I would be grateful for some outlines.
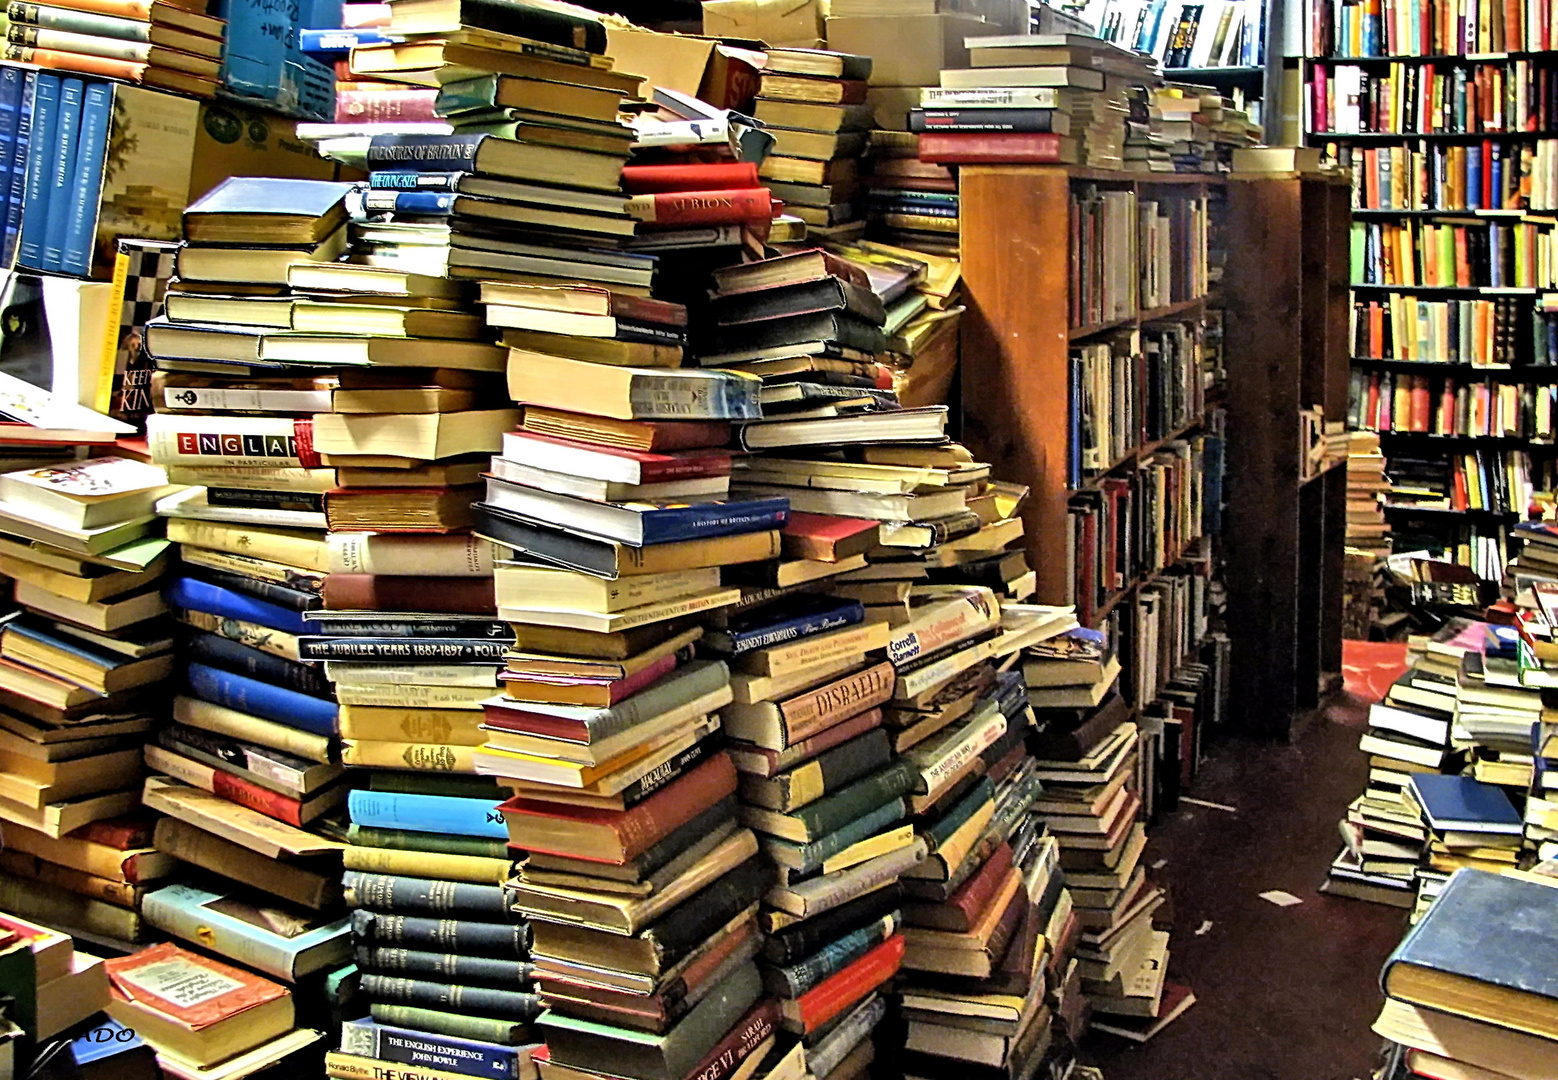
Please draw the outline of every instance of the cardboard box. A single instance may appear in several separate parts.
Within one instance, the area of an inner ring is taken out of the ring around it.
[[[703,32],[705,36],[758,39],[772,46],[812,48],[821,47],[824,39],[824,12],[821,0],[703,0]]]
[[[296,137],[296,120],[224,100],[202,103],[195,136],[193,163],[188,200],[192,202],[231,176],[262,176],[328,180],[338,179],[336,163],[319,155],[312,145]]]
[[[299,0],[283,5],[272,0],[214,0],[209,13],[228,21],[221,75],[222,86],[231,93],[304,120],[331,121],[334,117],[335,78],[333,69],[301,52],[297,44],[299,28],[340,26],[340,0]]]
[[[697,97],[715,108],[747,111],[757,90],[762,54],[723,44],[713,38],[655,32],[638,27],[607,26],[608,53],[613,57],[615,70],[645,77],[640,92],[647,99],[656,86]]]
[[[867,92],[867,103],[872,107],[876,126],[885,130],[908,131],[908,110],[919,106],[922,85],[907,86],[870,86]],[[939,80],[934,79],[925,85],[939,85]]]
[[[969,55],[964,38],[998,33],[998,29],[973,15],[942,13],[925,15],[830,18],[826,21],[828,49],[873,56],[873,67],[869,81],[872,86],[938,86],[940,70],[969,67]]]
[[[101,959],[76,951],[72,958],[72,968],[70,974],[37,986],[36,1040],[46,1039],[77,1024],[107,1007],[110,998],[108,973]]]

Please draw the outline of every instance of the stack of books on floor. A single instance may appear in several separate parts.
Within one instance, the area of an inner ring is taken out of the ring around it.
[[[510,395],[526,407],[522,428],[508,434],[488,478],[478,531],[515,555],[496,566],[499,615],[514,628],[501,694],[485,702],[487,740],[476,765],[514,791],[499,810],[510,843],[525,859],[509,890],[514,909],[529,920],[536,989],[547,1008],[537,1022],[547,1044],[541,1071],[560,1076],[678,1077],[695,1074],[717,1060],[756,1065],[774,1045],[779,1016],[752,961],[760,942],[755,907],[773,879],[753,832],[736,820],[736,769],[716,738],[720,710],[732,700],[730,669],[722,658],[693,655],[709,621],[743,596],[721,577],[778,555],[788,508],[782,499],[728,500],[730,420],[758,415],[758,380],[733,373],[680,368],[685,308],[661,301],[637,301],[619,317],[608,313],[621,297],[577,284],[567,289],[507,289],[489,294],[488,319],[526,340],[510,350]]]
[[[29,4],[11,13],[4,59],[58,71],[118,80],[206,99],[216,96],[227,21],[205,13],[206,3],[184,5],[77,6]],[[70,75],[57,85],[63,117],[73,95],[78,109],[82,106],[83,80]]]
[[[1552,937],[1545,930],[1558,912],[1558,893],[1543,879],[1519,872],[1500,874],[1464,868],[1453,875],[1437,899],[1386,961],[1380,980],[1386,999],[1372,1030],[1404,1050],[1405,1063],[1413,1076],[1512,1077],[1533,1080],[1543,1076],[1558,1046],[1558,1028],[1551,1019],[1553,996],[1551,985],[1530,973],[1548,970],[1554,961]],[[1483,943],[1477,948],[1465,947],[1474,937]]]
[[[837,240],[858,238],[863,228],[864,209],[859,198],[860,160],[868,148],[871,111],[864,101],[872,64],[871,57],[808,49],[769,49],[761,78],[755,112],[775,138],[771,153],[760,166],[761,177],[775,185],[774,197],[784,202],[786,212],[802,219],[814,239]]]
[[[524,1076],[539,1039],[532,1025],[541,1008],[532,990],[528,925],[513,914],[503,887],[514,869],[502,816],[495,809],[504,793],[488,778],[422,772],[412,775],[375,771],[349,799],[351,846],[342,853],[347,870],[341,882],[350,917],[355,962],[370,1017],[343,1024],[339,1051],[327,1057],[327,1076],[375,1075],[371,1070],[419,1066],[467,1074],[472,1060],[499,1075]]]
[[[958,254],[959,219],[957,186],[949,167],[919,161],[919,126],[908,132],[876,130],[871,133],[870,148],[871,171],[865,179],[867,209],[870,221],[867,232],[872,239],[914,250],[954,257]]]
[[[1428,838],[1426,850],[1428,869],[1445,879],[1458,868],[1471,867],[1496,873],[1516,866],[1523,853],[1525,828],[1522,817],[1503,789],[1464,775],[1415,774],[1402,792],[1409,804],[1416,809]],[[1439,889],[1424,889],[1430,900]]]
[[[278,1066],[294,1076],[318,1070],[323,1034],[298,1015],[300,1002],[287,986],[197,952],[166,942],[104,962],[109,1030],[97,1029],[90,1035],[115,1041],[135,1035],[156,1053],[151,1074],[189,1080],[205,1077],[245,1077]],[[115,1069],[127,1067],[128,1062],[116,1058]],[[142,1075],[115,1071],[113,1075]]]
[[[980,116],[956,117],[960,126],[921,136],[921,160],[944,164],[971,163],[1068,163],[1106,169],[1123,168],[1130,87],[1160,85],[1161,79],[1148,59],[1095,38],[1068,34],[968,38],[971,68],[941,72],[942,89],[977,93],[968,99],[975,104],[1002,104],[1014,110],[1013,128],[990,130],[977,126]],[[1045,119],[1036,114],[1059,111],[1066,116],[1066,134],[1056,130],[1053,115]],[[1044,89],[1056,91],[1054,98],[1039,92]]]
[[[0,877],[8,910],[118,940],[137,940],[142,887],[158,875],[136,876],[134,851],[150,846],[144,823],[109,823],[139,806],[141,748],[164,685],[174,674],[172,622],[158,590],[170,561],[152,507],[171,490],[163,469],[127,458],[100,457],[0,475],[0,526],[17,539],[4,539],[0,557],[19,608],[0,628],[0,819],[6,822],[9,849],[0,858]]]
[[[1395,476],[1387,480],[1387,463],[1380,446],[1378,433],[1352,431],[1349,435],[1347,466],[1347,514],[1346,543],[1348,547],[1383,554],[1390,550],[1390,528],[1382,506],[1382,496],[1395,487]]]
[[[6,1006],[0,1013],[0,1038],[4,1038],[4,1061],[9,1065],[16,1041],[21,1038],[35,1044],[50,1039],[92,1017],[109,1005],[109,979],[103,960],[75,949],[73,938],[48,926],[0,913],[0,984],[6,986]]]

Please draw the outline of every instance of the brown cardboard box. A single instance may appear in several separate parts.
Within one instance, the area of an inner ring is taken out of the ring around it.
[[[638,27],[607,26],[608,53],[613,57],[615,70],[643,76],[646,80],[640,91],[647,98],[656,86],[696,97],[715,108],[747,110],[757,89],[762,54],[720,43],[712,38],[662,33]]]
[[[908,111],[919,106],[921,85],[908,86],[870,86],[867,92],[867,102],[873,109],[876,126],[885,130],[908,131]],[[934,79],[925,85],[939,85],[939,80]]]
[[[758,39],[770,45],[809,48],[821,47],[824,36],[824,12],[821,0],[703,0],[703,33],[707,36]]]
[[[230,176],[265,176],[328,180],[338,179],[336,163],[320,156],[313,146],[297,137],[295,120],[222,100],[201,103],[195,131],[189,197],[192,202]]]
[[[976,17],[964,14],[941,13],[926,15],[885,16],[834,18],[827,19],[828,49],[872,56],[874,61],[870,80],[872,86],[933,86],[938,84],[940,70],[969,67],[969,57],[964,38],[996,33],[999,29]]]

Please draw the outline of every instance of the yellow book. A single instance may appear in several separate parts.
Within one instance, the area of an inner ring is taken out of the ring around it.
[[[502,884],[513,875],[513,862],[508,859],[412,850],[353,846],[342,849],[343,868],[347,870],[486,884]]]
[[[472,774],[476,772],[474,761],[475,747],[458,745],[353,739],[342,739],[341,763],[351,766]]]
[[[486,735],[480,729],[483,713],[475,710],[344,704],[339,709],[340,736],[344,739],[393,743],[437,743],[460,747],[478,747],[486,742]]]
[[[167,519],[167,537],[170,541],[195,547],[229,552],[319,572],[327,572],[329,568],[328,548],[323,533],[306,530],[255,527],[241,524],[200,521],[189,519]]]

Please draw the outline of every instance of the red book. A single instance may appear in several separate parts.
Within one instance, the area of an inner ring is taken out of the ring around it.
[[[644,224],[667,228],[721,224],[769,223],[783,208],[783,203],[773,198],[768,187],[680,192],[666,192],[631,196],[626,203],[626,213]]]
[[[352,90],[338,90],[336,96],[335,123],[342,124],[393,122],[435,122],[441,120],[434,110],[437,89],[407,89],[399,90],[362,89]]]
[[[732,757],[740,771],[760,776],[771,777],[792,767],[820,756],[823,752],[881,725],[884,719],[881,708],[872,708],[831,726],[782,750],[773,750],[742,742],[733,743],[731,749]]]
[[[515,797],[500,805],[513,847],[620,866],[633,859],[673,830],[736,790],[736,773],[728,755],[720,752],[629,810],[619,811],[562,805]]]
[[[1030,163],[1035,164],[1058,163],[1074,163],[1076,158],[1075,142],[1068,137],[1049,133],[979,132],[936,132],[921,134],[919,142],[919,156],[922,161],[952,164],[967,163]]]
[[[177,947],[171,943],[154,945],[127,956],[105,959],[113,1000],[194,1033],[281,998],[290,998],[288,989],[252,973]]]
[[[627,166],[622,170],[621,185],[624,191],[631,195],[668,192],[715,191],[761,187],[757,165],[749,162],[705,163]]]
[[[867,551],[876,545],[880,527],[877,521],[829,515],[792,511],[780,534],[784,558],[837,562]]]
[[[587,441],[598,445],[665,453],[679,450],[723,447],[730,442],[730,424],[723,421],[632,421],[598,417],[529,405],[524,411],[523,429],[530,432]]]
[[[782,1002],[784,1026],[789,1030],[807,1034],[815,1031],[861,1000],[868,994],[891,979],[898,971],[904,955],[906,942],[902,934],[895,934],[795,1000]]]
[[[212,792],[227,800],[272,818],[300,828],[306,823],[302,815],[302,801],[262,787],[235,775],[219,769],[212,769]]]
[[[759,1001],[687,1075],[685,1080],[724,1080],[738,1069],[764,1042],[774,1035],[779,1017],[778,1003],[772,999]]]
[[[1006,879],[1013,866],[1013,855],[1009,845],[1003,841],[981,867],[943,903],[908,903],[904,911],[905,922],[910,925],[965,933],[973,928],[1001,885]]]
[[[704,449],[674,453],[661,453],[606,446],[584,441],[520,431],[504,435],[503,458],[536,468],[628,484],[647,484],[678,480],[728,476],[731,472],[732,455],[726,450]]]
[[[96,821],[80,827],[69,834],[70,838],[100,844],[121,851],[151,847],[155,826],[155,819],[124,816]]]
[[[326,578],[323,594],[326,610],[411,611],[452,614],[493,615],[496,610],[493,578],[441,578],[331,573]]]

